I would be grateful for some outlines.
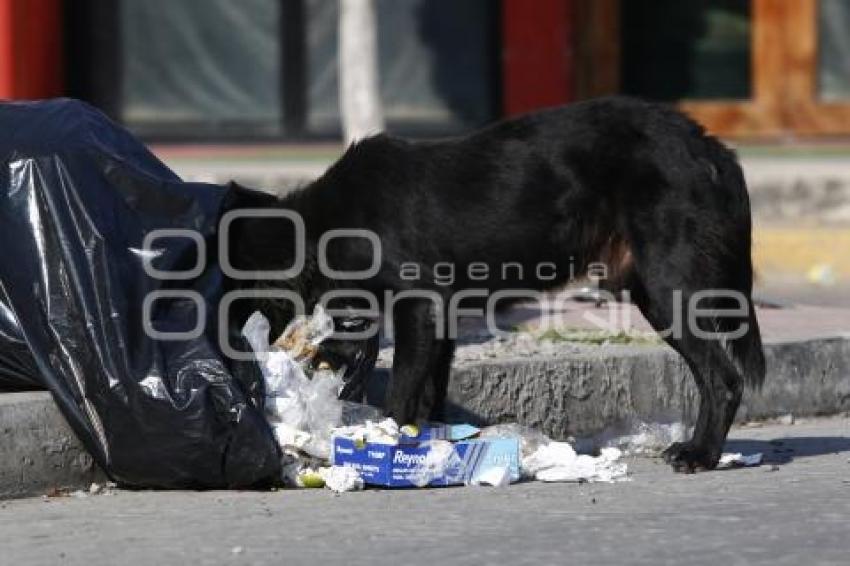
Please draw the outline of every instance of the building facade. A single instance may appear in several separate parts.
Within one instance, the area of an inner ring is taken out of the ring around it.
[[[720,135],[736,138],[828,137],[850,135],[850,0],[376,0],[381,92],[389,130],[408,136],[435,136],[459,133],[508,115],[600,95],[622,93],[678,104]],[[144,138],[156,140],[298,141],[339,138],[336,19],[336,0],[0,0],[0,98],[78,97],[91,102]]]

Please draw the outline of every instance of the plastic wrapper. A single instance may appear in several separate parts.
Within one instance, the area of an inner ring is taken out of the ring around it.
[[[576,439],[574,445],[577,451],[584,453],[594,453],[603,448],[617,448],[626,456],[639,456],[654,457],[661,456],[670,445],[677,442],[683,442],[692,435],[689,427],[681,422],[631,420],[627,420],[616,424],[594,435]]]
[[[282,466],[282,479],[285,484],[304,487],[303,478],[330,461],[332,436],[342,427],[380,418],[380,411],[374,407],[340,399],[345,386],[344,378],[347,368],[325,369],[315,364],[320,345],[330,338],[334,331],[334,322],[321,305],[317,305],[310,316],[297,316],[284,330],[281,336],[270,344],[271,323],[262,313],[256,312],[250,315],[242,330],[243,336],[254,352],[265,382],[265,416],[283,453]]]
[[[92,107],[73,100],[0,104],[0,234],[5,252],[0,267],[0,390],[47,388],[70,425],[98,463],[115,480],[135,486],[213,488],[257,486],[279,480],[282,454],[263,413],[263,381],[254,363],[234,363],[222,355],[217,338],[218,307],[224,285],[216,254],[217,230],[221,214],[240,205],[234,189],[214,185],[183,182],[139,142]],[[197,241],[186,237],[162,237],[145,247],[145,236],[158,229],[191,229],[207,246],[202,258]],[[188,339],[163,340],[150,337],[144,326],[145,318],[159,332],[187,331],[200,320],[198,335]],[[179,280],[150,277],[145,269],[146,260],[163,272],[187,271],[200,264],[200,272]],[[146,316],[145,299],[158,290],[166,293],[150,304]]]
[[[660,456],[667,447],[674,443],[685,441],[689,435],[688,427],[681,422],[667,423],[637,422],[632,427],[631,433],[611,438],[604,441],[604,446],[617,448],[627,455],[654,456]]]
[[[433,440],[421,444],[430,449],[423,461],[418,466],[411,478],[411,482],[418,487],[424,487],[430,484],[435,478],[445,475],[446,471],[459,465],[460,461],[452,443],[446,440]]]

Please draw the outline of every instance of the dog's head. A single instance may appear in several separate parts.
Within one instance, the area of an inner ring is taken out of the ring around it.
[[[231,183],[230,193],[222,220],[223,242],[228,248],[218,255],[224,275],[224,289],[226,293],[234,292],[239,297],[231,302],[228,316],[230,335],[237,336],[252,313],[259,310],[270,322],[270,337],[273,341],[298,314],[311,314],[333,283],[318,275],[314,254],[308,244],[302,220],[293,206],[298,199],[281,199],[271,194],[253,190]],[[365,337],[349,338],[353,333],[363,334],[370,322],[346,313],[346,309],[363,307],[350,304],[323,305],[334,310],[335,335],[321,344],[315,363],[325,362],[335,369],[346,367],[345,378],[346,386],[341,395],[345,398],[358,399],[362,392],[365,378],[374,366],[378,349],[377,332]]]

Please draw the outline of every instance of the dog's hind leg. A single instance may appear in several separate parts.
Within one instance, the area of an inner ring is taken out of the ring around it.
[[[751,296],[751,267],[749,261],[749,246],[741,246],[738,254],[728,251],[725,257],[709,244],[700,246],[699,235],[694,235],[689,245],[679,246],[675,253],[664,245],[664,236],[633,251],[635,258],[634,270],[630,276],[629,288],[633,300],[647,320],[675,350],[682,355],[693,375],[699,392],[699,408],[693,436],[690,441],[673,445],[664,453],[667,460],[676,470],[688,472],[715,468],[741,399],[745,383],[758,387],[764,375],[764,359]]]
[[[741,399],[744,385],[759,387],[764,380],[764,357],[752,299],[751,216],[744,178],[734,156],[713,139],[696,137],[691,133],[684,139],[690,150],[690,162],[684,155],[675,168],[670,167],[664,155],[649,154],[635,160],[635,169],[628,182],[634,190],[621,192],[624,206],[621,223],[621,232],[632,258],[628,286],[633,300],[648,321],[685,360],[693,375],[699,392],[699,408],[692,440],[671,446],[664,455],[675,469],[686,472],[715,468]]]
[[[700,328],[688,313],[695,305],[693,293],[655,282],[645,285],[640,283],[631,287],[632,298],[650,323],[674,349],[682,355],[693,375],[699,392],[699,405],[697,419],[691,440],[670,446],[665,452],[665,458],[677,471],[692,472],[704,469],[713,469],[719,460],[725,440],[741,400],[744,383],[743,375],[731,360],[723,340],[721,328],[709,319],[708,324],[714,329]],[[711,336],[715,331],[720,332],[719,336]],[[699,308],[707,308],[702,303]]]

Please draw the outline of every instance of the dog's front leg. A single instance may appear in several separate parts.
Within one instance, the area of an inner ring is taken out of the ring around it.
[[[435,359],[439,358],[440,346],[432,301],[418,298],[401,301],[396,304],[393,313],[393,323],[395,346],[392,377],[387,394],[386,408],[389,416],[393,417],[399,424],[412,423],[427,419],[432,408],[422,401],[426,385],[430,379]]]

